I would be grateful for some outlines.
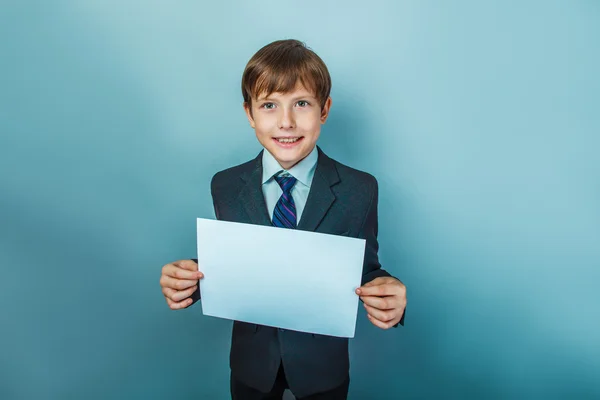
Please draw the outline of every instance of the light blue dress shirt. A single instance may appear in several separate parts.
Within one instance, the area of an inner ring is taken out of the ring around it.
[[[282,168],[278,162],[266,148],[263,152],[262,163],[263,168],[262,179],[262,189],[268,212],[272,221],[274,208],[282,193],[281,187],[273,177],[278,171],[285,171],[297,179],[297,181],[291,191],[292,196],[296,207],[296,216],[297,222],[299,222],[306,204],[311,185],[317,165],[318,154],[316,145],[309,155],[289,170]]]

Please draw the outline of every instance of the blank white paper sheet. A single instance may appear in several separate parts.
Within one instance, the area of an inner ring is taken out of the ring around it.
[[[197,218],[198,267],[205,276],[200,282],[202,310],[205,315],[304,332],[350,338],[354,337],[359,297],[354,290],[360,287],[366,240],[341,236],[274,227]]]

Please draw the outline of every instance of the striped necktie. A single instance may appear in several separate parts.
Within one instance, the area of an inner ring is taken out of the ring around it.
[[[286,173],[282,174],[281,172],[273,176],[281,188],[283,192],[276,204],[273,214],[272,224],[277,227],[295,229],[297,225],[296,216],[296,208],[291,192],[292,189],[297,180],[292,176]]]

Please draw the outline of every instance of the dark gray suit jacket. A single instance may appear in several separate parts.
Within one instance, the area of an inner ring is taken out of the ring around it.
[[[349,373],[348,339],[286,330],[238,321],[234,321],[230,357],[232,375],[247,385],[265,392],[269,391],[274,383],[281,360],[291,390],[297,396],[301,397],[334,388],[342,383]],[[346,166],[328,157],[318,147],[318,162],[305,208],[297,229],[366,239],[362,284],[382,276],[390,276],[381,266],[378,260],[378,213],[378,187],[376,179],[371,175]],[[211,190],[217,220],[264,225],[272,225],[262,191],[262,152],[253,160],[217,173],[212,179]],[[197,290],[193,300],[200,298]]]

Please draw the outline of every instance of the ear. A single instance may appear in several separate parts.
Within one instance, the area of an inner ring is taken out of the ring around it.
[[[252,114],[251,106],[249,103],[245,102],[244,101],[243,106],[249,122],[251,126],[254,130],[255,127],[255,123]]]
[[[321,124],[325,124],[326,121],[328,117],[332,102],[332,100],[330,96],[329,96],[326,101],[323,107],[322,106],[321,114],[320,118]]]

